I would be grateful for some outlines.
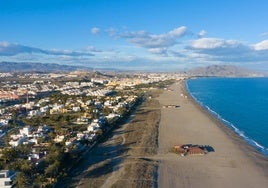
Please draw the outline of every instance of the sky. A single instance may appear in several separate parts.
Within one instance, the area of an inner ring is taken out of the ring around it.
[[[52,63],[83,66],[95,68],[105,68],[135,70],[169,71],[186,70],[191,68],[216,64],[235,65],[268,73],[268,2],[264,0],[227,0],[223,1],[209,0],[0,0],[0,61],[11,62],[29,62]]]

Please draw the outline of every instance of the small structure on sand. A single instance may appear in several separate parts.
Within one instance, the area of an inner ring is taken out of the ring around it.
[[[163,105],[163,108],[179,108],[181,106],[179,105]]]
[[[173,149],[174,149],[175,153],[177,153],[181,155],[181,156],[192,155],[204,155],[208,153],[208,152],[206,148],[208,147],[200,145],[184,144],[186,145],[175,145]]]

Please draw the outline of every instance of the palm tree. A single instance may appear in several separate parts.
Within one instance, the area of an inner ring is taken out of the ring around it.
[[[60,164],[60,163],[57,159],[55,162],[47,167],[45,171],[45,175],[50,178],[56,178],[58,175]]]
[[[13,148],[4,148],[2,151],[2,156],[0,157],[4,160],[5,164],[8,164],[6,163],[14,160],[14,159],[18,157],[18,155],[17,151]]]
[[[26,176],[26,174],[22,172],[18,172],[14,181],[15,185],[17,185],[18,188],[25,188],[30,187],[30,180],[28,176]]]

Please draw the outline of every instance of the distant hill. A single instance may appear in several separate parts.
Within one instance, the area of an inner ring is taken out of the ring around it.
[[[66,65],[52,64],[48,63],[46,64],[40,63],[36,63],[18,62],[0,62],[0,72],[67,72],[79,70],[92,70],[92,68],[90,68],[79,66],[70,66]]]
[[[188,71],[187,70],[187,74],[191,76],[203,76],[222,77],[259,77],[263,76],[263,74],[246,69],[240,67],[229,65],[213,65],[205,67],[200,67],[192,69]]]

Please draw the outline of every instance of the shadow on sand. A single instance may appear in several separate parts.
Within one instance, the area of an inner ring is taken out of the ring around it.
[[[203,150],[207,151],[208,153],[211,152],[215,152],[215,150],[212,146],[208,145],[203,145],[189,144],[185,144],[180,147],[182,148],[191,148],[198,147],[202,149]]]
[[[109,134],[107,137],[102,139],[99,144],[92,149],[92,150],[87,153],[83,157],[69,172],[66,178],[62,179],[57,184],[54,188],[68,187],[72,188],[77,186],[82,178],[99,178],[101,179],[103,175],[107,175],[120,169],[120,164],[127,156],[123,154],[129,150],[129,146],[135,143],[123,143],[123,140],[117,140],[125,134],[133,131],[115,130]]]

